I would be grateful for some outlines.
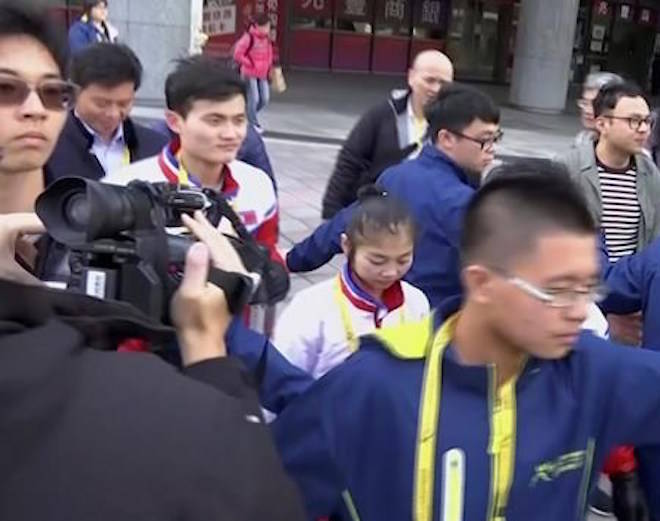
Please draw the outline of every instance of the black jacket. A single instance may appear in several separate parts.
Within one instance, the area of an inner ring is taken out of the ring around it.
[[[407,120],[407,105],[410,92],[397,91],[387,100],[375,106],[362,116],[351,132],[339,153],[334,170],[326,188],[322,205],[322,217],[326,219],[330,218],[343,208],[350,205],[356,200],[358,191],[362,186],[375,182],[384,169],[399,163],[415,149],[415,145],[404,145],[405,139],[399,129]]]
[[[49,174],[47,182],[51,182],[59,178],[69,176],[79,176],[94,180],[98,180],[105,176],[103,168],[91,150],[94,140],[93,136],[71,111],[68,117],[55,149],[47,164],[46,169]],[[129,117],[123,123],[124,138],[130,152],[131,163],[159,154],[168,141],[167,137],[156,131],[133,122]]]
[[[302,520],[304,516],[298,494],[284,474],[265,425],[261,423],[257,398],[237,361],[218,358],[189,367],[185,376],[151,354],[100,351],[126,334],[149,335],[154,342],[166,342],[173,332],[151,323],[125,304],[103,302],[62,292],[0,281],[0,519],[28,521],[120,521]]]

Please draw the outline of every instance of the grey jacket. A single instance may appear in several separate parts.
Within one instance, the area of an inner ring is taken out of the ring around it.
[[[660,173],[651,159],[644,154],[637,154],[635,158],[637,173],[637,190],[641,211],[641,215],[637,247],[639,251],[660,235]],[[597,222],[601,222],[602,209],[600,184],[593,142],[586,140],[573,146],[568,154],[558,159],[567,167],[572,178],[582,190],[587,200],[589,208]]]

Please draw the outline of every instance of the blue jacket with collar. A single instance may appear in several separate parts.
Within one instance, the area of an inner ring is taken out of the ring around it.
[[[610,449],[619,443],[643,447],[660,444],[660,388],[653,383],[660,380],[660,355],[648,350],[625,350],[584,331],[570,355],[558,360],[530,359],[514,383],[508,428],[497,428],[494,384],[496,376],[492,367],[466,366],[460,363],[451,343],[443,354],[440,370],[442,375],[435,452],[432,521],[450,521],[454,519],[525,521],[584,520],[589,492]],[[429,322],[407,325],[390,330],[390,334],[363,339],[361,349],[319,381],[300,399],[290,405],[272,426],[285,467],[301,488],[310,520],[329,514],[344,497],[355,515],[345,519],[414,521],[413,507],[416,448],[425,356],[435,333]],[[463,466],[454,487],[444,488],[449,455],[457,455]],[[443,514],[452,510],[442,501],[446,494],[461,502],[463,516]],[[503,459],[493,439],[510,443],[509,457]],[[493,498],[501,491],[499,512],[493,510]]]
[[[418,233],[413,264],[405,279],[425,293],[432,307],[436,307],[446,298],[461,294],[458,246],[461,234],[464,212],[475,191],[464,171],[449,158],[432,145],[426,145],[418,158],[404,162],[385,171],[378,180],[378,184],[407,205],[414,217],[418,228]],[[309,237],[294,247],[287,255],[287,265],[292,272],[311,271],[325,264],[336,254],[341,252],[340,238],[348,223],[355,204],[336,214],[333,219],[324,223]]]

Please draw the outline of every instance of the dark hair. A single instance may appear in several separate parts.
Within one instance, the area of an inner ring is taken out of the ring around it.
[[[580,234],[595,234],[598,228],[581,193],[571,180],[565,168],[549,160],[528,161],[522,160],[500,166],[490,173],[487,181],[470,202],[466,211],[461,242],[461,256],[463,265],[477,262],[496,267],[507,267],[513,258],[523,255],[533,249],[539,236],[545,232],[558,230]]]
[[[416,226],[413,218],[407,207],[383,189],[375,185],[367,185],[358,191],[358,204],[346,228],[346,235],[353,246],[367,242],[371,236],[385,232],[395,234],[403,227],[408,229],[414,242],[416,234]]]
[[[129,82],[133,83],[135,90],[139,89],[142,79],[143,68],[139,60],[133,51],[125,45],[108,43],[97,43],[87,47],[74,55],[70,67],[70,79],[84,89],[92,84],[99,84],[106,87],[115,87],[121,84]]]
[[[92,9],[100,4],[104,4],[108,7],[108,0],[84,0],[83,5],[83,13],[89,15],[89,14]]]
[[[638,86],[631,82],[623,82],[621,83],[608,83],[601,88],[593,102],[594,116],[598,117],[606,112],[615,108],[621,98],[626,97],[641,97],[647,101],[643,92]]]
[[[462,132],[468,126],[477,119],[487,123],[499,123],[500,117],[500,110],[489,96],[474,88],[456,84],[444,86],[435,99],[428,104],[425,110],[425,116],[428,122],[432,138],[434,142],[439,131],[444,129],[452,131]]]
[[[194,102],[200,100],[226,101],[236,96],[241,96],[247,100],[247,91],[245,83],[231,67],[222,61],[204,56],[195,56],[177,61],[177,68],[167,77],[165,88],[166,103],[168,108],[186,117]]]
[[[267,13],[261,13],[259,14],[258,14],[252,19],[253,25],[259,26],[263,26],[267,24],[271,21]]]
[[[61,75],[65,77],[68,59],[68,47],[65,35],[61,29],[48,15],[45,10],[25,6],[22,2],[14,1],[0,2],[0,38],[15,36],[28,36],[33,38],[43,45],[49,52],[59,68]]]

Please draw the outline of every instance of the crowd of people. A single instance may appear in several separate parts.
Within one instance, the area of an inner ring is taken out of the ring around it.
[[[107,19],[107,1],[86,2],[83,19],[71,28],[68,43],[45,14],[13,2],[0,2],[0,418],[0,519],[149,519],[502,521],[584,519],[589,509],[625,521],[660,520],[660,321],[660,174],[654,161],[651,109],[641,89],[612,73],[598,73],[587,78],[579,103],[584,128],[569,151],[554,160],[519,160],[495,165],[496,145],[502,137],[499,106],[481,90],[454,82],[451,59],[437,50],[421,51],[408,73],[407,86],[363,114],[340,150],[323,202],[324,223],[284,255],[278,248],[278,192],[256,115],[268,99],[268,76],[273,54],[267,19],[257,18],[233,49],[237,66],[199,55],[178,60],[165,80],[163,121],[149,128],[130,117],[144,69],[133,50],[117,40]],[[250,328],[242,310],[232,310],[226,287],[212,283],[214,269],[260,285],[260,275],[249,271],[229,240],[230,222],[212,226],[202,212],[182,217],[184,226],[197,243],[188,250],[182,280],[170,306],[171,323],[163,323],[122,302],[96,299],[49,286],[67,278],[67,247],[54,242],[34,212],[37,199],[53,182],[70,175],[121,187],[135,180],[211,190],[227,200],[247,231],[272,259],[294,273],[314,270],[342,252],[346,261],[333,277],[296,294],[278,318],[271,338]],[[162,355],[157,346],[175,346],[177,361]]]

